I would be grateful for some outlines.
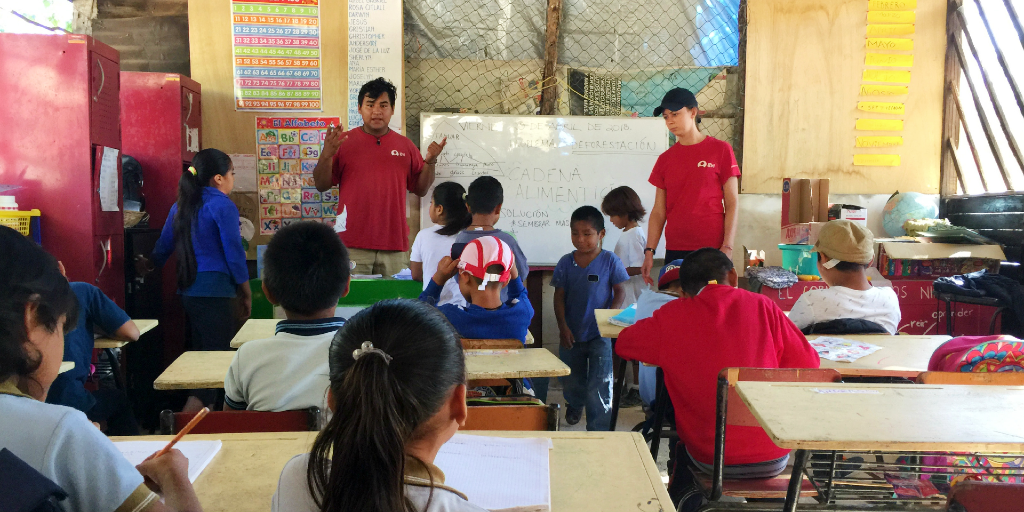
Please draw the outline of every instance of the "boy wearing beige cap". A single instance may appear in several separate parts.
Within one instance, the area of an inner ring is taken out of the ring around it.
[[[894,291],[888,287],[873,287],[868,280],[866,271],[874,257],[873,236],[869,229],[848,220],[833,220],[824,225],[812,250],[819,253],[817,271],[830,288],[809,290],[801,295],[793,307],[789,317],[805,334],[809,327],[825,322],[842,319],[855,319],[873,322],[881,326],[890,334],[896,334],[901,317],[898,299]]]

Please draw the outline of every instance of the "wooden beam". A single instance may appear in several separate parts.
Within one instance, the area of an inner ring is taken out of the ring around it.
[[[943,129],[942,134],[943,146],[948,144],[954,147],[959,147],[960,123],[963,115],[959,113],[957,93],[954,84],[958,86],[962,69],[951,48],[946,46],[944,71],[946,85],[943,95]],[[954,153],[946,151],[940,161],[940,197],[957,195],[957,179],[950,171],[957,163],[953,161]],[[960,7],[962,0],[950,0],[947,6],[947,14],[946,27],[947,39],[959,42],[959,31],[952,13]],[[945,206],[945,201],[940,201],[940,209]],[[981,174],[980,161],[976,171]],[[967,189],[963,187],[963,193],[967,194]],[[973,153],[975,147],[971,146]],[[959,172],[958,168],[954,169]]]
[[[952,166],[961,191],[965,194],[967,194],[966,186],[963,177],[962,172],[951,141],[947,139],[944,148],[951,160]]]
[[[979,175],[983,188],[983,192],[988,192],[989,188],[982,167],[980,157],[976,148],[973,136],[972,136],[959,99],[959,91],[954,87],[952,83],[947,83],[948,97],[952,98],[955,108],[957,116],[957,128],[962,127],[963,132],[967,141],[976,165],[976,169]],[[951,143],[951,138],[946,140]]]
[[[1009,84],[1020,111],[1024,115],[1024,98],[1016,81],[1010,71],[1003,52],[996,39],[984,9],[980,0],[975,0],[976,5],[981,19],[985,27],[991,43],[994,49],[999,63]],[[1022,165],[1022,171],[1024,171],[1024,165]]]
[[[1012,190],[1007,169],[990,124],[973,81],[969,73],[964,73],[985,135],[997,164],[998,169],[1004,181],[1007,190]],[[966,57],[961,47],[955,44],[953,45],[959,60],[960,66],[966,68]],[[967,30],[962,30],[966,34]]]
[[[1017,33],[1022,46],[1024,48],[1024,28],[1020,22],[1021,17],[1017,12],[1012,0],[1004,0],[1004,4],[1007,10],[1010,19]]]
[[[744,150],[743,146],[744,134],[744,120],[746,71],[747,21],[747,0],[740,0],[737,17],[739,38],[738,42],[736,74],[737,100],[736,105],[740,112],[733,120],[733,136],[732,143],[736,160],[742,167]]]
[[[1024,173],[1024,158],[1015,137],[1011,132],[1009,123],[1006,117],[997,93],[985,68],[981,62],[980,57],[971,35],[967,27],[966,20],[961,11],[957,11],[956,13],[962,25],[964,37],[978,67],[988,94],[993,106],[1002,131],[1010,147],[1011,152],[1017,161],[1020,171]],[[1003,174],[1007,174],[1004,178],[1008,190],[1013,190],[1008,175],[1009,170],[1005,170]]]
[[[556,72],[558,52],[558,45],[562,8],[562,0],[547,0],[546,32],[544,64],[543,68],[540,115],[551,115],[556,114],[557,100],[558,96]]]

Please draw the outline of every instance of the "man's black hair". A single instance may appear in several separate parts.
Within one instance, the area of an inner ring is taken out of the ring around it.
[[[849,262],[841,261],[833,268],[842,272],[858,272],[862,270],[865,270],[870,267],[870,264],[862,264],[853,262]]]
[[[469,186],[466,201],[470,213],[475,214],[489,214],[494,212],[499,206],[503,204],[503,188],[500,182],[495,178],[491,176],[481,176],[473,181]]]
[[[378,99],[383,93],[387,93],[390,103],[394,108],[397,92],[396,87],[389,81],[383,77],[379,77],[364,84],[359,91],[358,100],[358,105],[362,106],[364,97],[368,97],[373,100]]]
[[[679,282],[684,292],[689,295],[694,296],[711,281],[716,281],[720,284],[725,284],[730,270],[734,268],[732,260],[717,248],[706,247],[692,252],[685,257],[679,269]]]
[[[332,227],[317,222],[303,221],[282,228],[272,237],[264,254],[264,283],[267,289],[285,310],[301,314],[310,314],[336,306],[348,282],[350,273],[348,251]]]
[[[603,214],[595,207],[588,205],[577,208],[572,214],[570,220],[570,226],[577,221],[588,221],[596,231],[601,231],[605,229]]]

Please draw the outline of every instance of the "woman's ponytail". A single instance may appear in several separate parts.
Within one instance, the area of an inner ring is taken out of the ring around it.
[[[224,175],[231,170],[231,158],[220,150],[209,148],[196,153],[190,166],[182,172],[178,187],[177,210],[173,224],[175,244],[175,253],[177,257],[177,282],[179,290],[185,290],[195,282],[197,271],[197,264],[192,239],[192,235],[198,213],[202,206],[202,191],[215,175]]]
[[[443,236],[451,236],[467,228],[472,222],[472,215],[469,211],[465,201],[466,191],[460,184],[453,182],[442,182],[435,187],[432,195],[434,204],[443,208],[445,219],[445,224],[437,233]]]
[[[307,467],[307,484],[314,501],[321,512],[359,511],[364,512],[415,512],[413,505],[404,494],[404,479],[407,443],[418,434],[417,429],[435,415],[446,402],[455,386],[465,383],[465,364],[458,333],[436,309],[419,301],[398,299],[382,301],[352,317],[336,334],[329,351],[329,360],[333,416],[314,442]],[[373,345],[373,349],[356,354],[366,341]]]

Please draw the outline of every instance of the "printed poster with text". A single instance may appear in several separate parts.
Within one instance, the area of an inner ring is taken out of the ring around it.
[[[237,111],[274,111],[279,112],[322,111],[320,18],[318,0],[231,0],[235,106]]]
[[[256,117],[256,124],[258,188],[260,207],[259,218],[260,222],[259,231],[261,235],[273,235],[283,226],[303,220],[322,222],[333,227],[337,216],[338,187],[320,193],[315,187],[313,172],[318,160],[327,128],[332,125],[340,127],[340,117],[303,117],[299,118],[269,117]]]

